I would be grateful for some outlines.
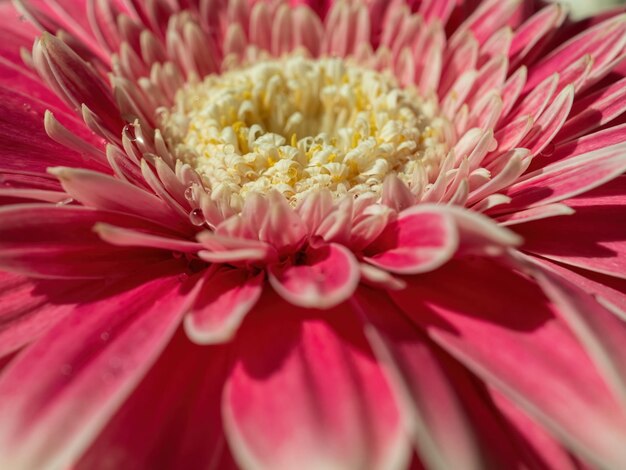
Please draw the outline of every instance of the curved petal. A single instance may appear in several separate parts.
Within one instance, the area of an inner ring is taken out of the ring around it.
[[[626,413],[613,396],[583,347],[565,326],[537,285],[508,268],[488,260],[470,260],[462,262],[453,262],[426,277],[410,280],[408,289],[390,294],[397,304],[419,325],[426,329],[431,338],[488,384],[499,390],[541,423],[548,431],[580,455],[601,467],[620,468],[626,463],[626,451],[623,445],[626,434]]]
[[[403,468],[408,457],[407,439],[403,430],[400,413],[386,380],[367,346],[359,324],[347,308],[337,308],[324,314],[324,318],[306,318],[308,312],[290,306],[269,291],[237,336],[238,358],[227,382],[223,402],[223,410],[228,441],[238,462],[244,468],[280,470],[316,470],[324,468],[349,468],[391,470]]]
[[[614,307],[616,311],[622,313],[621,317],[626,320],[626,280],[576,268],[571,266],[564,266],[538,257],[534,257],[534,261],[543,265],[549,269],[556,272],[562,277],[568,280],[596,297],[600,303],[609,305]]]
[[[206,274],[199,295],[191,310],[187,315],[184,322],[185,330],[191,340],[199,344],[210,344],[228,341],[234,336],[245,316],[255,305],[262,293],[264,277],[263,272],[253,275],[242,269],[233,269],[225,268]]]
[[[183,285],[176,265],[165,265],[161,269],[111,285],[102,295],[100,300],[84,303],[52,329],[24,354],[20,355],[0,377],[0,468],[65,468],[81,453],[136,385],[159,355],[179,324],[182,315],[189,306],[188,291]]]
[[[332,307],[348,299],[355,290],[360,278],[360,271],[358,263],[350,251],[341,245],[331,243],[317,248],[310,247],[302,254],[302,259],[282,265],[274,265],[269,268],[269,281],[272,286],[285,300],[302,307],[323,309]]]
[[[549,218],[528,223],[516,227],[516,231],[526,239],[522,250],[556,261],[624,279],[626,279],[626,233],[624,229],[624,220],[626,220],[626,177],[622,176],[588,193],[565,201],[575,212],[567,217]]]
[[[183,469],[188,470],[231,469],[221,463],[221,459],[228,451],[221,423],[220,399],[227,372],[228,360],[227,350],[221,347],[208,348],[194,345],[180,328],[170,343],[137,387],[112,417],[73,469],[82,470],[139,469]]]
[[[93,293],[98,291],[98,284],[84,281],[48,281],[34,280],[15,274],[0,271],[0,357],[3,357],[34,341],[53,325],[73,310],[80,301],[88,299]]]
[[[626,144],[621,143],[610,147],[604,148],[548,165],[541,169],[527,175],[524,179],[508,188],[505,194],[511,198],[510,204],[494,210],[493,213],[507,212],[557,202],[583,193],[599,186],[617,177],[626,170]]]
[[[558,308],[558,312],[583,344],[598,368],[604,375],[607,381],[613,388],[615,394],[622,400],[622,404],[626,409],[626,347],[626,326],[622,320],[604,307],[591,295],[551,270],[545,268],[539,264],[534,264],[533,275],[546,294]]]
[[[366,333],[374,351],[386,366],[399,401],[403,406],[408,428],[416,442],[420,457],[431,469],[480,469],[485,467],[473,430],[452,382],[447,375],[444,365],[437,356],[432,344],[418,332],[392,302],[385,295],[373,290],[362,288],[356,294],[352,305],[361,315],[366,324]]]
[[[458,246],[459,240],[458,232],[453,219],[446,213],[431,206],[420,205],[402,212],[396,221],[390,223],[383,232],[365,251],[367,261],[376,266],[394,273],[405,274],[415,274],[431,271],[439,267],[450,259],[454,254]]]
[[[192,227],[191,223],[187,223],[162,200],[142,189],[129,183],[101,173],[93,171],[60,167],[55,167],[48,170],[52,174],[58,177],[65,191],[86,206],[92,207],[103,210],[117,211],[148,219],[165,227],[175,229],[184,233],[190,233]]]
[[[99,278],[122,277],[147,265],[162,261],[171,255],[161,250],[117,247],[104,242],[93,230],[94,224],[101,222],[124,227],[141,228],[147,231],[155,231],[155,226],[139,219],[122,214],[95,210],[77,206],[56,206],[44,204],[19,204],[0,208],[0,267],[5,270],[17,272],[36,277],[61,278]]]
[[[47,167],[57,165],[65,165],[89,167],[94,165],[75,152],[53,141],[46,133],[44,126],[44,113],[47,106],[32,96],[28,96],[7,90],[0,86],[0,137],[2,144],[0,151],[0,171],[19,171],[45,174]]]

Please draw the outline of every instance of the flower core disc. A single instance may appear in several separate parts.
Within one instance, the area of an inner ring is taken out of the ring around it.
[[[339,58],[308,59],[299,55],[264,61],[244,68],[207,76],[203,81],[187,84],[177,92],[174,106],[161,114],[161,128],[170,147],[178,159],[192,165],[211,187],[214,197],[227,198],[233,207],[241,207],[248,193],[267,193],[272,188],[278,189],[294,206],[312,189],[328,188],[336,199],[347,194],[358,195],[372,193],[379,197],[386,176],[392,172],[410,186],[417,175],[426,174],[437,168],[447,149],[445,135],[450,124],[440,116],[437,99],[422,97],[415,87],[402,88],[390,73],[376,71]]]

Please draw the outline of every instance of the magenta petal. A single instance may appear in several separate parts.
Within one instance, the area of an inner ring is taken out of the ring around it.
[[[254,306],[260,297],[263,289],[264,273],[251,275],[242,269],[233,269],[225,268],[206,275],[198,297],[193,307],[185,318],[185,329],[191,340],[199,344],[208,344],[224,342],[232,338],[246,315]]]
[[[86,62],[64,42],[48,33],[44,33],[35,47],[41,54],[34,53],[35,64],[40,74],[48,68],[52,74],[46,77],[51,85],[59,94],[65,98],[69,106],[76,109],[84,105],[96,113],[110,132],[119,133],[124,125],[110,89],[91,64]]]
[[[83,281],[40,281],[29,279],[25,277],[0,271],[0,357],[3,357],[28,344],[35,340],[52,326],[75,308],[76,304],[83,300],[88,299],[90,294],[97,290],[97,284]]]
[[[13,362],[0,378],[0,468],[67,468],[92,440],[154,362],[179,324],[182,315],[189,306],[188,295],[182,287],[179,274],[167,267],[164,272],[149,273],[162,278],[145,282],[141,278],[112,285],[102,300],[83,304],[63,320],[26,352]]]
[[[626,326],[622,320],[604,307],[591,295],[551,270],[543,268],[539,263],[533,274],[546,294],[556,305],[561,316],[569,325],[594,360],[597,366],[622,402],[626,407],[626,350],[624,346],[626,342]]]
[[[17,272],[36,277],[63,278],[106,278],[123,276],[147,265],[162,261],[168,254],[153,249],[116,247],[105,242],[93,231],[94,224],[100,222],[119,226],[153,231],[159,227],[145,221],[122,214],[96,210],[77,206],[57,206],[46,204],[20,204],[0,207],[0,267],[5,270]]]
[[[136,388],[112,417],[75,466],[75,470],[139,469],[232,470],[223,461],[229,453],[221,423],[221,394],[227,372],[228,360],[228,351],[220,347],[207,348],[193,344],[180,329],[164,351]]]
[[[616,313],[626,319],[626,280],[576,268],[571,266],[564,266],[547,260],[542,258],[534,257],[534,261],[539,263],[556,272],[562,277],[591,294],[601,303],[616,311]]]
[[[392,470],[404,468],[408,454],[408,445],[398,407],[383,373],[370,352],[358,322],[347,308],[337,308],[325,313],[323,318],[305,318],[310,313],[289,305],[270,292],[260,303],[237,336],[238,359],[227,382],[223,402],[225,426],[230,446],[239,464],[244,468],[275,470],[313,470],[343,468]]]
[[[518,450],[517,456],[526,455],[532,456],[532,460],[527,464],[532,468],[539,468],[565,470],[580,470],[581,466],[562,444],[548,433],[546,429],[528,416],[497,390],[490,389],[488,392],[493,400],[493,406],[501,413],[501,417],[509,426],[504,431],[503,439],[512,440],[516,438],[523,442],[523,446]],[[492,434],[486,434],[486,440],[491,440]]]
[[[452,382],[448,376],[432,344],[418,332],[392,302],[379,292],[368,289],[359,289],[353,306],[365,319],[367,337],[382,363],[387,367],[398,398],[404,405],[408,428],[416,442],[420,457],[429,468],[449,468],[480,469],[483,464],[474,433]]]
[[[301,307],[318,308],[330,308],[348,299],[354,291],[359,281],[360,271],[357,261],[349,250],[339,244],[328,244],[317,248],[309,247],[299,260],[282,265],[272,265],[269,270],[269,281],[273,288],[286,300]]]
[[[97,223],[93,229],[101,238],[112,245],[121,246],[130,246],[155,248],[170,251],[188,253],[196,253],[204,247],[199,243],[190,241],[183,238],[164,237],[159,235],[152,234],[130,229],[118,227],[103,223]]]
[[[392,293],[394,300],[419,325],[426,329],[430,337],[487,383],[499,390],[580,455],[602,467],[621,468],[626,464],[626,450],[623,445],[626,434],[626,412],[616,401],[583,347],[559,318],[553,307],[533,282],[509,269],[490,261],[453,262],[426,277],[411,280],[408,289]]]
[[[414,274],[430,271],[439,267],[452,257],[458,246],[459,241],[458,234],[453,219],[446,213],[433,206],[420,205],[405,211],[401,213],[397,220],[389,224],[380,236],[364,251],[367,255],[366,259],[369,263],[394,273],[405,274]]]
[[[166,227],[178,230],[188,234],[192,225],[184,220],[160,199],[154,195],[129,183],[101,173],[93,171],[59,167],[49,168],[49,172],[58,177],[66,192],[86,206],[106,210],[122,212],[151,220]]]
[[[505,194],[512,199],[510,204],[494,212],[505,212],[551,203],[558,202],[585,192],[597,187],[616,177],[626,170],[626,144],[622,143],[610,147],[604,148],[575,157],[551,164],[526,176],[523,180],[509,187]]]
[[[604,274],[626,279],[626,234],[624,230],[624,220],[626,220],[625,187],[626,177],[621,176],[595,190],[564,202],[574,210],[573,214],[566,217],[549,218],[532,222],[516,227],[516,231],[525,239],[523,250],[542,257]]]
[[[45,131],[43,123],[45,109],[49,106],[32,97],[0,88],[0,139],[2,143],[0,150],[0,170],[11,171],[25,171],[37,173],[45,173],[47,167],[54,165],[90,166],[80,155],[55,142],[49,138]]]

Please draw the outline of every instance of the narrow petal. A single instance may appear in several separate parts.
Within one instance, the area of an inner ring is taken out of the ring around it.
[[[285,300],[302,307],[323,309],[332,307],[348,299],[354,291],[359,281],[359,267],[357,261],[349,250],[339,244],[329,244],[318,247],[309,247],[299,260],[282,265],[271,266],[269,270],[269,281],[272,286]]]
[[[192,253],[196,253],[204,247],[199,243],[190,241],[181,238],[177,239],[142,232],[130,229],[117,227],[103,223],[97,223],[93,229],[102,239],[111,244],[118,246],[128,246],[147,247],[179,252]]]
[[[566,142],[575,138],[588,134],[594,130],[600,128],[622,114],[626,109],[626,79],[623,79],[593,94],[578,101],[572,111],[572,115],[556,137],[556,142]]]
[[[117,211],[131,214],[151,220],[166,227],[178,229],[184,233],[188,233],[191,225],[187,224],[161,200],[155,196],[131,184],[98,172],[59,167],[49,169],[49,172],[58,177],[67,193],[82,203],[87,206],[105,210]]]
[[[622,143],[548,165],[542,169],[529,174],[521,181],[509,187],[505,194],[512,199],[511,203],[498,211],[509,211],[557,202],[583,193],[601,185],[623,173],[626,169],[626,144]]]
[[[323,318],[306,318],[309,312],[295,309],[270,292],[262,301],[237,337],[238,357],[226,386],[223,403],[225,425],[229,442],[241,467],[273,470],[349,468],[391,470],[404,468],[408,455],[407,440],[403,430],[400,413],[384,375],[369,350],[358,323],[347,308],[337,308],[324,314]]]
[[[58,90],[67,100],[70,107],[79,109],[83,104],[97,114],[110,132],[119,133],[124,125],[110,91],[104,81],[95,71],[92,66],[79,57],[74,51],[61,40],[50,34],[45,33],[35,47],[41,47],[42,56],[51,72],[49,85]],[[35,63],[40,73],[45,70],[43,65],[35,59]]]

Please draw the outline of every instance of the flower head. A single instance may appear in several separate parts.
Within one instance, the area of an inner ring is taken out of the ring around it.
[[[580,23],[571,22],[560,5],[518,0],[440,1],[132,0],[22,0],[1,7],[0,196],[0,463],[1,468],[190,468],[297,469],[512,468],[620,468],[626,465],[626,327],[626,234],[623,227],[626,204],[625,78],[626,16],[620,12]]]

